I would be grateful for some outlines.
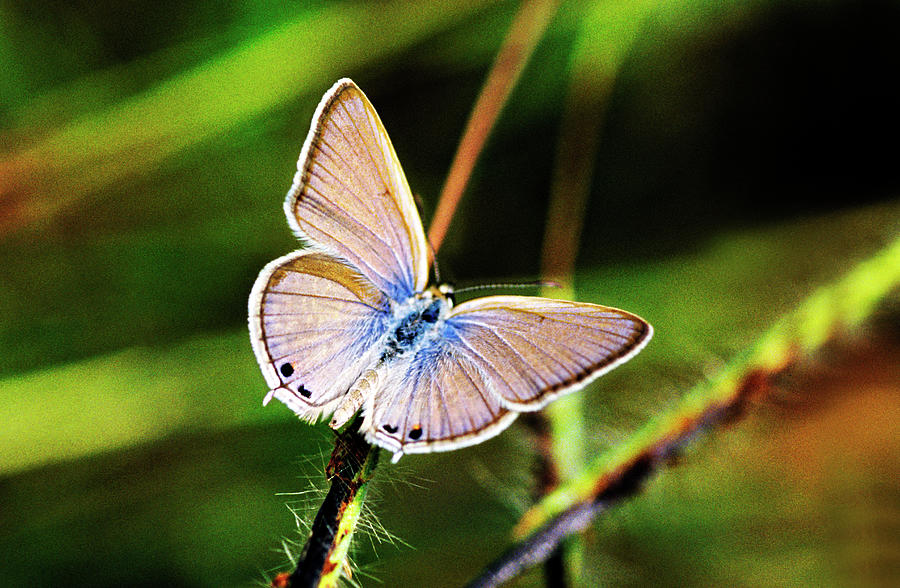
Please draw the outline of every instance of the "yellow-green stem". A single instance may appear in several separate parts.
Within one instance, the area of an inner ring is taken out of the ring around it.
[[[370,479],[376,465],[379,452],[378,448],[372,447],[368,452],[358,475],[351,481],[351,485],[356,487],[356,491],[353,497],[347,505],[340,520],[335,536],[335,542],[323,568],[323,573],[319,584],[320,588],[336,587],[342,575],[350,569],[348,557],[349,548],[355,530],[358,524],[367,493]]]
[[[358,430],[361,421],[359,417],[348,429],[339,434],[326,473],[331,482],[331,487],[314,520],[309,538],[299,559],[296,568],[285,583],[273,585],[286,585],[292,588],[335,587],[343,574],[349,575],[350,566],[348,560],[349,546],[358,523],[370,480],[378,461],[379,449],[368,444]]]
[[[563,484],[526,512],[515,529],[516,537],[526,537],[562,513],[582,503],[594,500],[637,464],[647,460],[654,461],[679,448],[693,435],[706,427],[714,425],[742,408],[742,404],[756,387],[764,387],[767,379],[795,362],[808,358],[834,336],[859,326],[891,292],[900,286],[900,236],[879,252],[861,263],[836,282],[818,289],[793,311],[784,315],[758,339],[757,343],[736,358],[714,377],[695,386],[675,408],[652,419],[626,442],[602,454],[574,479]]]

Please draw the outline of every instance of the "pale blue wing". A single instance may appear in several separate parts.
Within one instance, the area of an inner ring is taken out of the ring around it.
[[[445,323],[445,339],[483,373],[488,387],[501,398],[503,405],[513,410],[526,411],[537,410],[562,394],[576,390],[634,356],[646,345],[652,335],[652,328],[646,321],[628,312],[592,304],[534,297],[508,296],[492,296],[467,301],[452,310]]]
[[[518,414],[503,408],[499,398],[491,392],[483,374],[474,362],[449,341],[437,337],[417,351],[390,363],[381,369],[377,380],[378,384],[364,408],[365,418],[361,429],[369,441],[394,452],[397,459],[401,454],[451,450],[475,444],[496,435],[509,426]]]
[[[298,163],[298,171],[285,202],[285,212],[295,233],[315,247],[332,253],[350,262],[380,290],[395,300],[402,301],[426,287],[428,278],[428,251],[423,229],[411,192],[390,140],[374,108],[360,89],[349,79],[341,79],[326,93],[317,109]]]
[[[380,352],[379,343],[385,334],[390,316],[390,300],[362,275],[341,261],[327,254],[299,251],[273,261],[262,270],[253,288],[249,303],[249,324],[253,348],[271,393],[287,405],[301,417],[314,422],[322,414],[330,414],[362,372],[376,362]]]

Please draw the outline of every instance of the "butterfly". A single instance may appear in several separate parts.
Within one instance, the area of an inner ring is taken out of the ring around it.
[[[253,349],[270,390],[263,404],[275,397],[310,423],[332,414],[331,427],[339,429],[361,410],[363,418],[360,430],[369,442],[394,453],[394,462],[404,454],[451,450],[482,442],[506,429],[520,412],[538,410],[559,396],[575,391],[636,355],[652,337],[652,326],[632,313],[593,304],[526,296],[487,296],[455,304],[451,286],[428,287],[430,251],[410,189],[386,130],[369,100],[350,79],[341,79],[325,94],[315,112],[284,207],[290,228],[307,246],[270,262],[259,274],[249,298],[249,327]]]

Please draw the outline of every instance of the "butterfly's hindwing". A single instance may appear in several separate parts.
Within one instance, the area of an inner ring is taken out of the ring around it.
[[[440,336],[432,339],[416,352],[403,356],[387,366],[379,386],[370,399],[362,429],[368,440],[398,454],[450,450],[478,443],[501,432],[515,419],[517,413],[506,410],[501,404],[499,397],[491,393],[482,373],[471,360],[459,352],[453,341]]]
[[[250,301],[250,328],[253,347],[268,384],[275,396],[287,404],[299,415],[309,420],[316,420],[321,414],[330,412],[363,371],[377,360],[378,347],[385,334],[390,316],[390,301],[362,275],[342,261],[326,254],[300,251],[292,253],[269,264],[258,277]]]

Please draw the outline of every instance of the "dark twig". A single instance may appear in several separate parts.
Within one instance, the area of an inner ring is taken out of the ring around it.
[[[357,522],[361,505],[365,497],[368,482],[377,463],[379,449],[368,444],[358,430],[360,418],[344,432],[338,435],[335,447],[325,473],[331,481],[331,487],[314,520],[310,534],[294,572],[289,577],[286,586],[293,588],[303,588],[335,584],[340,575],[348,569],[347,558],[347,549]]]
[[[636,492],[652,470],[648,461],[639,461],[621,475],[618,481],[600,493],[595,500],[576,504],[551,520],[527,538],[512,547],[486,568],[480,576],[469,584],[467,588],[484,588],[498,586],[512,579],[531,566],[546,561],[555,554],[564,539],[585,529],[598,514],[623,498]]]
[[[531,432],[535,445],[534,468],[535,486],[533,490],[533,498],[536,503],[557,488],[560,482],[557,463],[554,457],[554,442],[550,422],[545,411],[526,413],[522,415],[521,421]],[[547,588],[564,588],[566,584],[566,570],[564,545],[558,545],[545,563],[544,570],[545,584]]]

